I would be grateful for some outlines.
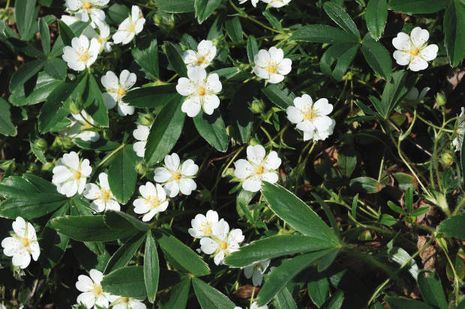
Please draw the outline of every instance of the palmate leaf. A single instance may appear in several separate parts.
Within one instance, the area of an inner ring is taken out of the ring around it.
[[[22,176],[11,176],[3,179],[0,185],[0,196],[7,198],[0,203],[0,216],[13,219],[20,216],[26,219],[33,219],[41,217],[51,213],[66,204],[68,200],[66,196],[59,194],[56,190],[55,185],[39,177],[32,175],[26,174]]]

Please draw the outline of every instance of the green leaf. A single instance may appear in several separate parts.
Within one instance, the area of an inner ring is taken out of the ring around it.
[[[123,226],[134,227],[137,231],[145,232],[149,230],[149,225],[139,220],[133,216],[127,213],[120,211],[106,211],[104,215],[104,220],[107,225],[112,227],[115,226]]]
[[[154,108],[158,112],[169,102],[173,100],[176,97],[178,97],[175,87],[175,85],[162,85],[160,86],[153,86],[149,87],[137,88],[128,92],[124,98],[125,102],[132,106],[143,108]]]
[[[225,259],[226,264],[235,267],[244,267],[250,265],[255,262],[287,255],[311,252],[335,248],[334,244],[325,240],[306,236],[296,235],[278,235],[254,241],[247,245],[241,247],[239,251],[233,253]]]
[[[49,54],[51,49],[50,38],[50,32],[49,27],[47,22],[44,18],[40,18],[39,21],[39,27],[41,42],[42,49],[45,55]]]
[[[288,288],[284,287],[275,297],[273,303],[275,306],[275,308],[284,309],[298,309],[297,305],[293,297]]]
[[[22,176],[11,176],[3,179],[0,185],[0,195],[5,198],[0,205],[0,216],[7,218],[14,219],[19,216],[29,220],[42,217],[56,210],[64,205],[68,200],[65,196],[57,193],[55,185],[37,176],[26,174]]]
[[[158,284],[160,272],[160,267],[158,258],[158,254],[156,244],[153,238],[151,230],[149,231],[146,238],[144,256],[144,270],[143,268],[145,286],[149,302],[154,303],[158,289]]]
[[[0,98],[0,134],[10,136],[14,136],[17,134],[17,130],[15,126],[11,120],[10,105],[7,101],[2,98]]]
[[[213,147],[217,150],[221,152],[226,152],[228,148],[229,138],[227,134],[225,125],[220,113],[216,110],[212,115],[208,115],[203,112],[193,118],[194,124],[199,134]]]
[[[433,272],[424,271],[419,274],[418,279],[418,285],[420,289],[421,294],[423,298],[429,305],[442,309],[447,309],[448,305],[444,290],[440,280],[437,275]]]
[[[168,102],[156,118],[154,123],[152,126],[147,142],[145,153],[145,160],[150,164],[154,164],[160,162],[172,149],[181,135],[185,119],[185,114],[181,111],[182,97],[176,96],[172,101]]]
[[[347,13],[344,7],[334,2],[325,2],[323,6],[324,10],[329,17],[340,27],[346,32],[351,33],[360,39],[360,33],[358,30],[356,25],[352,19]]]
[[[36,20],[36,0],[15,0],[15,15],[16,25],[20,34],[22,39],[27,41],[31,39],[34,33],[33,25]]]
[[[289,89],[276,85],[270,85],[265,88],[262,89],[263,94],[274,104],[278,107],[284,110],[288,107],[293,105],[293,101],[295,97],[295,96]]]
[[[185,64],[181,53],[178,46],[170,42],[165,42],[163,46],[164,46],[165,53],[168,59],[168,61],[172,68],[179,76],[183,77],[187,76],[187,69]]]
[[[155,37],[148,47],[144,49],[134,48],[131,51],[134,60],[141,68],[145,73],[147,78],[153,80],[157,80],[159,77],[159,64],[158,47],[158,43]]]
[[[48,74],[50,76],[58,80],[66,80],[67,70],[68,69],[67,65],[62,59],[58,58],[53,58],[48,60],[47,61],[44,68],[44,72]]]
[[[78,241],[112,241],[127,238],[134,235],[137,231],[137,230],[126,225],[124,226],[109,226],[105,224],[104,217],[105,216],[100,215],[96,216],[66,216],[55,218],[51,220],[51,226],[60,233]]]
[[[295,195],[280,185],[265,182],[262,186],[262,192],[271,210],[291,227],[304,235],[325,241],[328,246],[338,246],[339,242],[335,233],[312,209]]]
[[[330,289],[330,285],[329,281],[327,277],[323,277],[321,278],[320,278],[308,281],[307,286],[308,294],[313,303],[319,308],[326,302],[329,296]]]
[[[63,21],[59,20],[58,23],[59,32],[64,46],[70,46],[73,38],[77,36],[76,35]]]
[[[218,290],[197,278],[193,278],[192,282],[195,294],[202,309],[209,309],[214,308],[229,309],[227,308],[233,309],[237,306],[226,296]]]
[[[380,39],[384,32],[385,27],[387,22],[388,12],[388,6],[386,0],[369,0],[366,11],[365,18],[366,23],[370,34],[373,39],[377,41]]]
[[[385,300],[389,305],[391,309],[432,309],[435,307],[432,307],[425,303],[420,301],[406,298],[402,297],[391,297],[389,296],[385,298]]]
[[[181,281],[171,288],[169,295],[169,298],[165,301],[160,302],[160,309],[186,309],[187,303],[189,297],[189,293],[191,282],[190,278],[188,277],[181,280]]]
[[[363,40],[361,49],[365,59],[374,72],[385,78],[387,80],[390,78],[392,70],[392,61],[391,56],[388,50],[381,44],[372,39],[368,33]]]
[[[109,127],[109,122],[108,109],[105,104],[104,100],[103,95],[97,82],[93,74],[89,74],[88,83],[84,106],[89,114],[90,114],[96,123],[103,127]]]
[[[412,87],[412,80],[408,80],[406,71],[397,71],[392,74],[392,78],[387,82],[383,91],[381,99],[381,109],[375,105],[375,107],[382,117],[386,119],[397,106],[400,102],[407,94]]]
[[[244,34],[242,27],[239,17],[236,16],[227,20],[226,19],[225,26],[226,32],[231,39],[234,43],[239,43],[242,41],[243,37],[243,32]]]
[[[325,255],[335,250],[330,249],[328,250],[319,251],[297,256],[284,261],[278,266],[272,269],[270,273],[266,276],[265,281],[259,292],[257,301],[259,306],[267,303],[279,292],[286,286],[288,282],[294,278],[298,274],[313,264],[319,259]]]
[[[465,0],[451,0],[444,15],[443,26],[445,38],[445,45],[448,57],[450,62],[453,67],[457,66],[463,59],[465,55],[465,44],[462,43],[465,41]]]
[[[344,292],[341,290],[337,290],[331,297],[328,302],[328,308],[335,309],[341,309],[344,301]]]
[[[314,43],[358,43],[359,39],[352,34],[344,31],[332,26],[320,24],[313,25],[307,25],[297,28],[292,34],[291,39],[298,41],[302,41]]]
[[[426,14],[435,13],[444,9],[447,4],[447,0],[437,0],[433,1],[429,0],[391,0],[389,4],[391,9],[394,11],[400,12],[413,15],[414,14]]]
[[[254,59],[256,54],[258,54],[259,48],[258,50],[258,45],[257,41],[255,37],[251,35],[249,35],[247,39],[247,54],[249,62],[252,66],[254,63]]]
[[[199,23],[200,24],[201,24],[206,20],[207,20],[209,16],[213,14],[216,9],[222,4],[222,0],[195,0],[194,4],[195,10],[195,15]]]
[[[156,0],[156,7],[161,11],[168,13],[188,13],[193,12],[195,11],[194,4],[194,0]]]
[[[43,71],[38,74],[36,85],[31,91],[26,93],[25,89],[23,87],[19,87],[15,88],[8,98],[11,104],[15,106],[20,106],[31,105],[39,103],[44,102],[50,94],[62,81],[56,79],[50,76]]]
[[[104,273],[108,273],[120,268],[125,267],[133,257],[136,253],[145,239],[146,235],[141,233],[140,233],[135,235],[135,236],[131,238],[114,253],[108,261],[105,267]]]
[[[122,149],[119,151],[110,165],[108,172],[108,178],[111,191],[116,198],[120,203],[125,204],[130,200],[135,191],[137,179],[137,173],[135,168],[137,160],[137,157],[131,145],[124,145]]]
[[[9,86],[10,92],[16,91],[15,90],[20,87],[23,87],[25,83],[31,79],[41,71],[45,64],[45,61],[41,60],[33,60],[28,62],[27,62],[20,66],[18,70],[14,72],[11,78]]]
[[[465,214],[461,214],[463,215],[454,216],[447,219],[441,222],[437,228],[437,232],[442,234],[444,237],[451,238],[456,238],[460,239],[465,240]]]
[[[247,143],[250,139],[252,132],[254,117],[251,111],[248,107],[254,96],[258,91],[257,87],[252,83],[248,83],[239,87],[233,96],[229,105],[229,120],[232,124],[232,134],[235,139],[242,141],[242,143]]]
[[[322,72],[332,77],[336,80],[340,81],[344,76],[356,55],[359,48],[359,44],[349,43],[338,43],[333,45],[332,45],[327,49],[323,55],[320,60],[320,68]]]
[[[163,251],[166,258],[177,268],[181,271],[186,273],[190,273],[196,276],[201,276],[208,275],[210,272],[208,265],[204,262],[200,256],[194,252],[191,248],[187,246],[175,237],[163,231],[155,235],[158,243],[160,247]]]
[[[377,193],[381,191],[384,187],[384,185],[380,182],[373,178],[364,176],[354,178],[350,180],[350,185],[354,190],[359,191],[364,191],[367,193]]]
[[[139,299],[143,299],[146,297],[146,293],[144,281],[143,267],[139,266],[129,266],[122,268],[118,269],[104,276],[104,277],[101,283],[103,288],[105,292],[115,295],[127,297],[131,297]]]

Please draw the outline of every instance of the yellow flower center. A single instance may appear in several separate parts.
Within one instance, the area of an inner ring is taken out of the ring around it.
[[[264,173],[265,171],[265,167],[262,165],[260,165],[256,167],[255,172],[258,175],[260,175]]]
[[[92,4],[89,2],[87,1],[82,4],[82,8],[85,10],[88,10],[92,8]]]
[[[124,97],[126,93],[126,91],[123,87],[119,87],[117,91],[117,95],[120,97]]]
[[[111,192],[109,190],[103,189],[101,191],[101,198],[104,202],[108,202],[110,200],[111,196]]]
[[[81,171],[77,170],[76,169],[73,173],[73,177],[75,180],[79,180],[80,179],[82,175]]]
[[[130,22],[127,28],[127,32],[135,33],[136,31],[136,26],[134,22]]]
[[[304,115],[304,119],[307,120],[311,120],[315,118],[316,118],[317,114],[313,109],[312,107],[311,109],[305,112]]]
[[[99,296],[103,294],[103,290],[100,284],[94,284],[93,289],[93,293],[97,296]]]
[[[206,88],[202,86],[199,86],[197,92],[199,96],[205,96],[206,94]]]
[[[409,54],[410,52],[410,55],[414,56],[418,56],[420,52],[420,49],[415,47],[415,48],[410,49]]]
[[[159,199],[155,196],[150,195],[147,199],[148,202],[151,208],[156,208],[160,206],[160,204],[161,204]]]
[[[204,223],[201,228],[202,231],[205,236],[208,236],[212,234],[212,229],[210,225],[211,224],[205,223]]]
[[[79,55],[79,60],[82,62],[88,62],[91,57],[90,53],[87,50],[83,52]]]
[[[204,56],[199,56],[197,59],[197,63],[196,61],[197,65],[199,65],[204,64],[206,59],[205,58]]]
[[[226,250],[228,247],[228,243],[225,241],[221,241],[219,245],[220,249],[222,250]]]
[[[22,242],[20,243],[24,246],[22,247],[26,247],[26,248],[30,246],[30,242],[29,238],[25,237],[22,237],[20,241]]]
[[[274,63],[271,63],[265,68],[268,73],[271,74],[276,74],[278,71],[278,65]]]

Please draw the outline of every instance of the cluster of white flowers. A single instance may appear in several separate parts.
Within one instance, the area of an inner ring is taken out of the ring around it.
[[[278,156],[277,152],[272,151],[267,154],[265,148],[261,145],[257,145],[253,146],[248,146],[246,150],[247,156],[247,160],[243,159],[240,159],[234,163],[235,167],[234,174],[242,183],[242,188],[247,191],[254,192],[258,192],[261,188],[262,182],[266,181],[270,183],[275,183],[279,180],[278,169],[281,164],[281,160]]]
[[[77,290],[82,292],[77,298],[77,303],[83,305],[87,308],[109,308],[110,306],[114,309],[145,309],[146,305],[140,300],[132,298],[112,295],[109,293],[105,292],[101,284],[104,277],[103,273],[95,269],[89,270],[89,276],[85,275],[79,275],[78,280],[75,285]]]
[[[219,219],[218,213],[210,209],[205,215],[201,214],[197,214],[193,220],[191,220],[191,227],[188,231],[191,236],[197,239],[200,239],[200,251],[206,254],[214,256],[214,263],[217,265],[223,264],[224,258],[233,252],[238,251],[240,243],[245,239],[240,229],[234,229],[230,230],[229,224],[223,219]]]
[[[183,77],[179,78],[176,89],[179,94],[186,97],[181,107],[182,111],[190,117],[196,117],[202,110],[205,114],[209,115],[213,114],[214,110],[218,108],[220,104],[220,100],[218,96],[222,89],[222,85],[217,74],[213,73],[208,74],[205,68],[208,67],[216,56],[216,48],[211,41],[204,40],[199,43],[197,51],[189,50],[185,52],[183,58],[187,68],[187,78]]]
[[[306,141],[311,140],[315,141],[324,140],[332,134],[335,126],[335,122],[336,121],[327,116],[333,111],[333,106],[329,104],[327,99],[323,98],[313,102],[312,98],[309,95],[305,94],[303,96],[295,98],[293,102],[295,106],[289,106],[286,111],[288,120],[292,123],[296,124],[297,129],[303,132],[303,140]]]
[[[12,224],[13,230],[10,237],[8,237],[2,240],[1,245],[3,248],[3,252],[5,256],[12,257],[12,264],[16,267],[23,269],[27,268],[31,261],[31,256],[34,261],[37,261],[40,255],[40,249],[35,230],[32,224],[26,221],[21,217],[17,217]]]
[[[67,11],[75,16],[63,16],[62,20],[69,25],[79,20],[85,22],[91,21],[90,25],[99,31],[86,30],[78,38],[73,38],[71,42],[71,46],[65,46],[63,50],[63,60],[67,63],[69,68],[76,71],[82,71],[89,68],[97,59],[100,53],[104,51],[109,52],[113,43],[125,45],[132,41],[143,29],[145,22],[142,12],[138,6],[133,5],[130,14],[119,26],[117,30],[112,36],[113,42],[109,42],[110,38],[110,26],[105,23],[105,14],[103,9],[109,2],[109,0],[66,0]]]
[[[280,8],[287,5],[292,1],[290,0],[251,0],[252,5],[255,7],[257,6],[257,5],[260,1],[265,3],[274,8]],[[246,3],[249,0],[239,0],[239,3],[242,4]]]
[[[418,71],[425,70],[428,66],[428,62],[433,60],[437,57],[438,47],[436,44],[432,44],[428,45],[429,33],[428,31],[419,27],[415,27],[409,35],[403,32],[398,33],[396,37],[392,41],[393,46],[397,49],[393,54],[394,59],[396,60],[397,64],[404,66],[408,65],[408,69],[412,71]]]

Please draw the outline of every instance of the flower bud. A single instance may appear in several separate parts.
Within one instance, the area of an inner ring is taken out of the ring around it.
[[[449,152],[445,152],[441,154],[440,159],[441,165],[445,168],[451,167],[454,162],[454,156]]]
[[[140,175],[145,175],[147,173],[148,169],[144,161],[140,161],[140,162],[136,164],[135,168],[136,172]]]
[[[142,125],[147,126],[151,126],[154,120],[153,115],[151,114],[145,114],[140,113],[138,116],[138,120],[137,122]]]
[[[45,139],[41,138],[40,138],[34,141],[34,147],[39,150],[44,151],[47,149],[48,145],[47,141]]]
[[[79,106],[76,102],[74,102],[74,101],[70,103],[69,109],[72,114],[79,114],[81,110]]]
[[[445,105],[447,102],[447,100],[444,94],[442,93],[437,93],[435,98],[436,102],[436,104],[434,104],[438,107],[441,107]]]
[[[265,108],[265,105],[263,101],[261,100],[256,99],[254,100],[253,100],[250,106],[250,110],[254,113],[256,114],[260,114],[264,112]]]

